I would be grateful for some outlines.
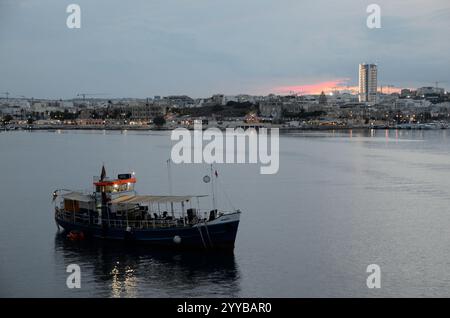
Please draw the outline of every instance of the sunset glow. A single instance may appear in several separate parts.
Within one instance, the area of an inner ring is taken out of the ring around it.
[[[352,91],[357,92],[358,88],[355,86],[347,86],[349,79],[337,79],[335,80],[325,81],[312,84],[297,85],[287,86],[283,86],[275,88],[275,91],[280,94],[320,94],[322,91],[326,93],[330,93],[337,90],[348,90]]]
[[[327,81],[319,82],[312,84],[294,85],[286,86],[282,86],[274,88],[274,92],[278,94],[310,94],[314,95],[323,92],[327,94],[337,91],[345,91],[350,93],[357,94],[359,89],[358,86],[352,86],[348,85],[349,79],[343,78],[344,79],[339,79]],[[400,93],[400,89],[395,87],[389,86],[384,86],[382,90],[383,93],[391,94],[392,93]],[[377,91],[381,92],[381,87],[379,87]]]

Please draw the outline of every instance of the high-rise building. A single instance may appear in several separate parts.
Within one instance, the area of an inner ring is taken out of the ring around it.
[[[375,103],[377,99],[377,65],[373,64],[359,64],[359,101],[364,102]]]

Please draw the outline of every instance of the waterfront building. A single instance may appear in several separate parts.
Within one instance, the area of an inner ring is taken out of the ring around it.
[[[135,120],[142,120],[147,121],[159,116],[163,116],[166,114],[167,110],[167,105],[163,103],[153,103],[151,104],[144,104],[133,106],[130,107],[131,113],[131,118]]]
[[[397,99],[394,104],[396,110],[397,109],[420,108],[429,107],[432,103],[426,100],[421,100],[406,98],[403,99]]]
[[[282,114],[282,108],[283,104],[281,101],[274,100],[270,101],[260,102],[259,108],[261,116],[265,117],[280,118]]]
[[[316,102],[311,103],[310,101],[292,99],[292,100],[286,99],[289,97],[284,97],[284,98],[268,100],[263,102],[260,102],[259,106],[259,110],[262,117],[270,117],[274,119],[279,119],[286,114],[298,114],[305,111],[312,111],[323,110],[324,105],[320,105]]]
[[[104,126],[106,122],[104,119],[98,118],[79,118],[75,120],[75,123],[80,126]]]

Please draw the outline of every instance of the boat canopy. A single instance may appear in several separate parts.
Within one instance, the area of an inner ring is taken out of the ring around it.
[[[112,204],[128,204],[151,203],[171,203],[169,202],[178,203],[188,201],[194,198],[207,197],[207,195],[173,196],[166,196],[144,195],[137,195],[131,196],[125,195],[127,196],[121,196],[111,201]]]
[[[62,197],[67,200],[77,201],[84,202],[92,202],[95,200],[89,195],[88,195],[78,192],[68,192],[70,193],[63,194]]]

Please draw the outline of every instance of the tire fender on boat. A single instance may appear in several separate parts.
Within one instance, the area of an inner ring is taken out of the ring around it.
[[[176,244],[180,244],[181,242],[181,237],[177,235],[176,234],[173,238],[173,242]]]

